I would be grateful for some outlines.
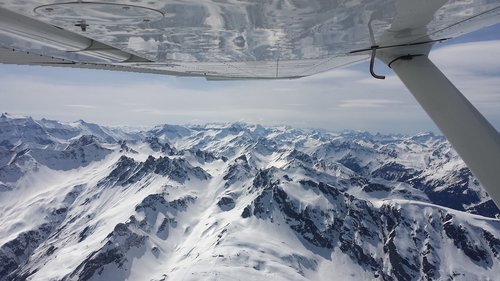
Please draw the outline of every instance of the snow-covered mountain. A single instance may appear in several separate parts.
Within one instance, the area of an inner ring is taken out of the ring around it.
[[[165,125],[139,132],[112,129],[81,121],[65,124],[45,119],[39,120],[2,114],[0,121],[0,280],[262,280],[266,278],[273,280],[496,280],[500,267],[500,211],[444,138],[429,133],[413,136],[372,134],[348,131],[339,133],[242,124],[181,126]]]

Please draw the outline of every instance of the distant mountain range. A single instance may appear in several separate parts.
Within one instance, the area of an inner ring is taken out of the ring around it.
[[[0,280],[188,280],[285,280],[496,280],[500,267],[500,211],[444,138],[428,132],[414,136],[373,134],[354,131],[335,133],[286,127],[265,127],[240,123],[184,126],[164,125],[145,131],[122,130],[79,121],[70,123],[1,114],[0,119]]]

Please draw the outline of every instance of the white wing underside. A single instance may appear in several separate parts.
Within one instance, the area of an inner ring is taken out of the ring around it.
[[[87,68],[162,74],[181,76],[201,76],[211,79],[282,79],[308,76],[368,59],[369,52],[354,52],[375,46],[384,47],[437,41],[450,38],[500,22],[500,2],[496,0],[438,0],[428,1],[394,0],[338,1],[316,0],[288,1],[277,0],[267,1],[141,1],[66,1],[35,0],[31,1],[1,1],[0,6],[0,63]]]

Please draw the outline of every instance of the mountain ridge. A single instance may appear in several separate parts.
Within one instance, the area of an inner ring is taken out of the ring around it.
[[[95,124],[80,127],[70,123],[2,115],[0,121],[0,280],[193,280],[208,279],[227,280],[272,278],[276,280],[328,280],[332,278],[384,280],[493,280],[500,267],[500,211],[443,137],[428,132],[413,136],[387,135],[348,131],[338,133],[244,124],[175,126],[162,124],[147,131],[123,132],[116,128],[112,131]]]

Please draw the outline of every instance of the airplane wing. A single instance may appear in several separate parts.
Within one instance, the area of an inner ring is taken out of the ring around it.
[[[500,22],[500,2],[496,0],[435,0],[431,1],[395,0],[328,1],[324,0],[278,0],[264,1],[254,0],[202,1],[196,0],[152,1],[148,0],[74,1],[41,0],[23,1],[0,1],[0,63],[7,63],[86,68],[163,74],[181,76],[201,76],[210,79],[267,79],[300,78],[368,59],[371,46],[386,47],[407,44],[429,44]]]

